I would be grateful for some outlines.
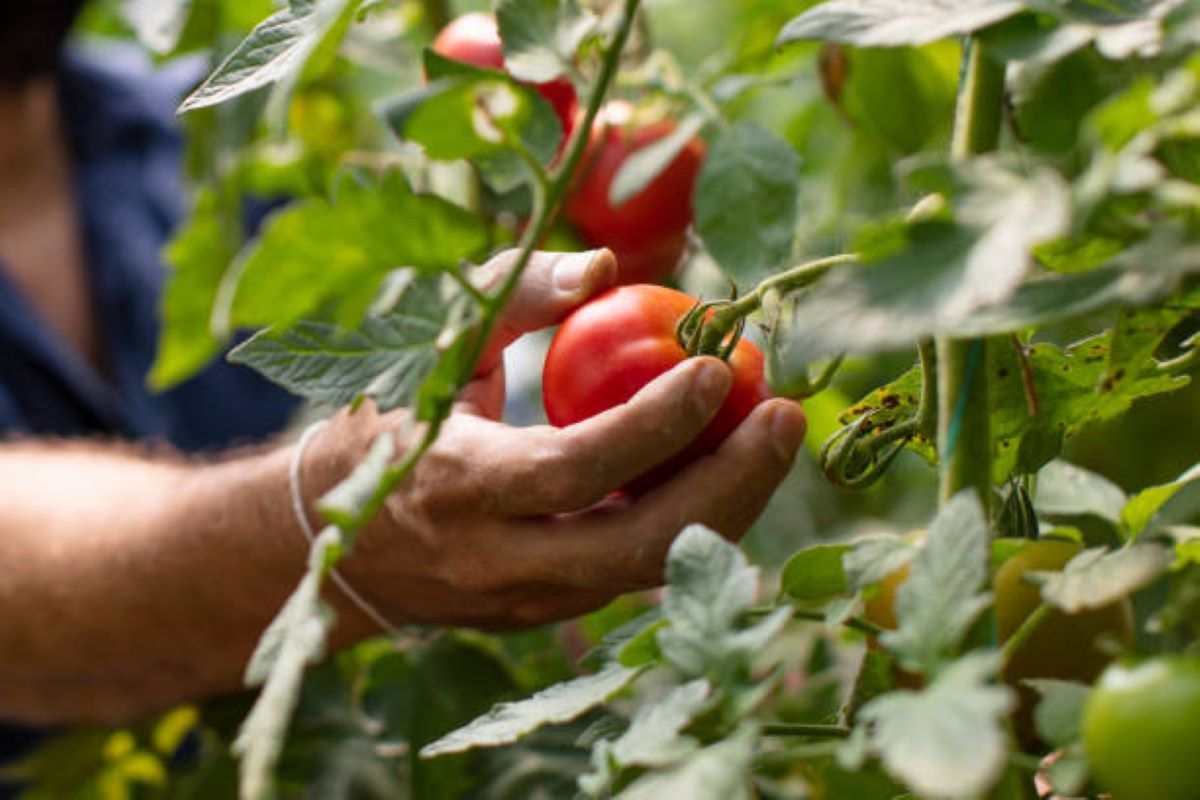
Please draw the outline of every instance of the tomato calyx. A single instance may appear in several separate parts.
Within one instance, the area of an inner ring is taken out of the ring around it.
[[[741,339],[745,326],[745,316],[740,314],[732,317],[732,327],[726,319],[716,317],[714,313],[718,308],[730,308],[737,299],[736,285],[731,284],[731,296],[725,300],[697,301],[690,311],[683,315],[676,326],[675,335],[678,342],[690,356],[709,355],[728,361]]]

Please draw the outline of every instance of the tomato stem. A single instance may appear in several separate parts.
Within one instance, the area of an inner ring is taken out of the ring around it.
[[[696,320],[700,327],[700,335],[697,341],[691,336],[680,336],[680,342],[691,355],[719,355],[724,348],[727,338],[736,332],[740,322],[760,308],[767,295],[773,291],[785,296],[812,285],[833,267],[858,261],[858,254],[846,253],[826,257],[806,262],[764,280],[751,291],[740,298],[706,302],[695,313],[711,313],[706,319],[700,318]],[[693,329],[689,326],[686,332],[690,334]]]
[[[1010,663],[1015,655],[1032,636],[1038,627],[1047,619],[1054,609],[1048,602],[1042,602],[1024,621],[1003,645],[1001,652],[1004,664]]]
[[[984,339],[946,339],[937,340],[938,398],[937,442],[940,466],[940,499],[943,504],[962,489],[973,488],[985,510],[989,509],[991,502],[991,442],[987,360],[988,342]],[[997,148],[1001,129],[1005,68],[1003,63],[992,58],[978,39],[970,38],[965,46],[951,153],[954,159],[963,160]]]
[[[878,635],[884,632],[883,628],[860,616],[854,616],[848,618],[841,623],[842,626],[870,635]],[[805,609],[794,609],[793,618],[809,621],[820,622],[826,622],[827,618],[824,612]]]
[[[847,738],[850,734],[850,728],[838,725],[818,724],[783,723],[766,723],[761,727],[760,732],[763,736],[796,736],[818,738]]]

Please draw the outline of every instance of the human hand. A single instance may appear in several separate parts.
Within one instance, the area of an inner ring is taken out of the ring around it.
[[[749,528],[789,469],[806,429],[799,405],[781,398],[761,404],[716,452],[693,463],[655,489],[634,499],[613,494],[618,488],[685,447],[711,420],[730,388],[730,369],[716,358],[691,358],[651,383],[627,403],[573,426],[513,428],[498,422],[504,394],[502,349],[523,333],[552,325],[585,299],[615,281],[616,265],[607,250],[579,256],[538,253],[530,264],[480,362],[479,374],[410,478],[389,498],[383,511],[360,536],[355,551],[339,568],[355,588],[394,621],[496,628],[522,627],[574,616],[604,604],[619,593],[661,584],[666,551],[683,526],[699,521],[735,541]],[[342,476],[381,429],[396,428],[401,449],[412,446],[420,434],[401,411],[380,416],[368,402],[352,414],[343,412],[315,439],[309,465],[339,464]],[[502,254],[483,269],[484,282],[495,282],[512,264],[512,255]]]

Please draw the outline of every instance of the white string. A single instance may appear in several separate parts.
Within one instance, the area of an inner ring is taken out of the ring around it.
[[[315,541],[316,534],[310,523],[306,511],[301,488],[301,472],[304,452],[314,435],[326,424],[326,420],[319,420],[306,428],[295,445],[289,470],[289,484],[293,511],[301,529],[311,546]],[[329,576],[335,584],[353,603],[360,610],[388,635],[397,638],[402,636],[402,630],[393,624],[367,600],[355,590],[343,576],[335,568],[330,570]]]

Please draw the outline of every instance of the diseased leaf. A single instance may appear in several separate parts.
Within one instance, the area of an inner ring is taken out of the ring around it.
[[[1025,4],[1019,0],[955,0],[951,3],[934,0],[830,0],[807,10],[784,26],[777,40],[777,45],[811,39],[836,42],[864,47],[882,47],[926,44],[941,39],[972,33],[1004,20],[1022,10]]]
[[[1001,663],[997,653],[974,652],[953,663],[926,688],[919,692],[901,690],[872,699],[860,712],[859,718],[869,725],[869,746],[881,756],[888,771],[923,798],[952,798],[982,796],[1000,779],[1008,751],[1005,721],[1014,705],[1013,693],[1008,687],[992,685]]]
[[[597,673],[584,676],[545,689],[524,700],[499,704],[482,717],[428,745],[421,750],[421,758],[433,758],[478,747],[491,747],[514,742],[544,725],[566,722],[576,718],[588,710],[604,702],[631,682],[641,671],[614,663]]]

